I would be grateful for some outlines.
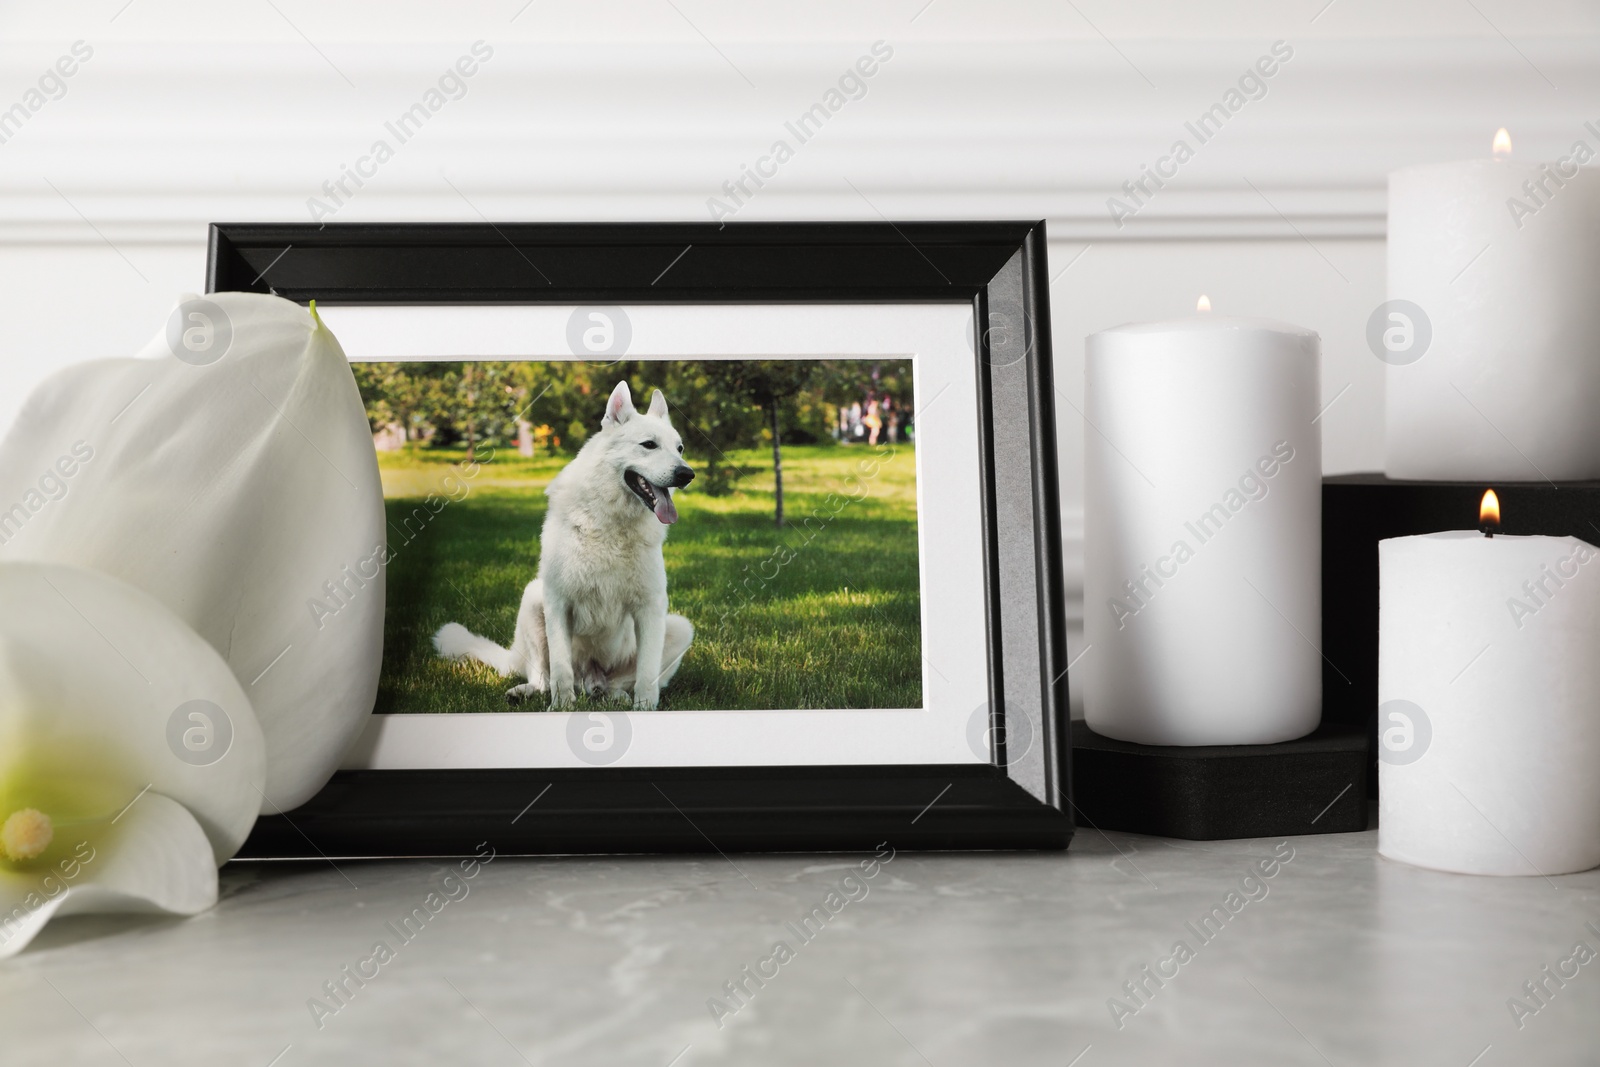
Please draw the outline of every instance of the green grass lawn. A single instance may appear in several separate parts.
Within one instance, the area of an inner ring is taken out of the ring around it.
[[[919,576],[913,447],[902,443],[887,460],[865,446],[784,448],[786,527],[774,528],[771,452],[759,449],[729,455],[744,472],[728,497],[709,497],[691,487],[676,494],[680,516],[664,546],[671,609],[691,619],[696,639],[660,703],[663,709],[892,708],[922,707]],[[479,664],[443,661],[433,650],[430,637],[444,622],[455,621],[502,644],[509,644],[523,588],[536,572],[546,499],[542,490],[567,461],[562,457],[523,458],[504,448],[467,478],[463,451],[409,448],[379,455],[389,520],[388,611],[377,713],[507,710],[504,691],[514,684]],[[584,698],[578,708],[618,706]],[[538,698],[517,710],[544,710]]]

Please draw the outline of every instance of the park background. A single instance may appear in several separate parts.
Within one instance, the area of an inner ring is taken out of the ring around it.
[[[505,691],[515,683],[474,662],[444,662],[431,648],[432,633],[452,620],[505,645],[511,640],[522,589],[536,574],[547,484],[599,428],[606,398],[617,382],[627,381],[639,408],[660,387],[697,479],[675,495],[681,518],[670,531],[665,550],[671,608],[696,625],[696,639],[662,701],[663,710],[921,707],[921,626],[911,361],[905,360],[584,361],[507,361],[362,363],[354,365],[382,471],[389,526],[388,599],[384,667],[375,711],[386,713],[507,710]],[[578,707],[610,707],[604,699],[585,699]],[[543,710],[537,697],[515,710]]]

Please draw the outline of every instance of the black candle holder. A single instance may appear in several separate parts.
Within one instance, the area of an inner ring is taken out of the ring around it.
[[[1392,480],[1378,474],[1354,474],[1325,477],[1323,495],[1323,596],[1324,724],[1363,729],[1376,759],[1378,671],[1378,543],[1381,539],[1451,530],[1480,530],[1479,506],[1485,490],[1494,488],[1501,509],[1496,534],[1572,536],[1600,546],[1600,482],[1445,482]],[[1377,775],[1369,776],[1371,796],[1377,796]]]
[[[1361,831],[1368,827],[1370,750],[1365,729],[1326,722],[1308,737],[1278,744],[1214,746],[1149,746],[1114,740],[1094,734],[1082,720],[1072,723],[1074,794],[1080,823],[1090,827],[1196,840],[1290,836]]]
[[[1485,530],[1478,513],[1485,489],[1495,489],[1501,511],[1495,534],[1573,536],[1600,547],[1600,482],[1447,482],[1391,480],[1381,474],[1350,474],[1323,479],[1323,619],[1324,701],[1321,727],[1308,738],[1276,745],[1192,747],[1134,745],[1095,735],[1082,721],[1073,723],[1074,791],[1082,822],[1102,828],[1196,839],[1348,832],[1367,828],[1369,799],[1377,797],[1378,544],[1382,539],[1450,530]]]

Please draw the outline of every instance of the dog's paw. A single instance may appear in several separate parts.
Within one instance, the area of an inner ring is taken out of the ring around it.
[[[571,687],[567,687],[553,691],[551,696],[549,710],[554,711],[570,711],[575,703],[575,693]]]
[[[530,683],[524,683],[507,690],[506,697],[508,704],[515,705],[523,703],[537,693],[542,692],[540,688]]]
[[[633,705],[634,711],[644,711],[657,710],[659,705],[659,693],[641,693],[635,695]]]

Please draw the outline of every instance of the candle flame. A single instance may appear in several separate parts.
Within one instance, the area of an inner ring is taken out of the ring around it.
[[[1497,495],[1493,489],[1487,489],[1483,495],[1480,505],[1480,527],[1499,527],[1501,520],[1500,504]]]
[[[1512,145],[1510,136],[1506,128],[1500,128],[1494,136],[1492,144],[1492,152],[1495,159],[1502,159],[1509,157],[1512,151]]]
[[[1203,294],[1197,299],[1196,310],[1199,313],[1209,313],[1212,309],[1211,301],[1207,295]]]

